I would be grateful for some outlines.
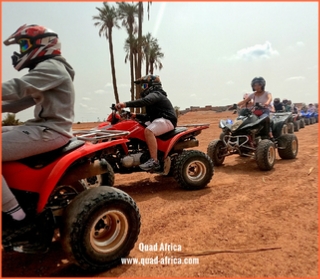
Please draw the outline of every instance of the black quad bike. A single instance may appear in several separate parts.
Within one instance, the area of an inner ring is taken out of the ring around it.
[[[268,117],[259,119],[257,115],[260,110],[260,112],[264,109],[260,104],[256,103],[252,110],[247,108],[240,110],[239,115],[234,122],[224,120],[220,120],[219,126],[223,132],[218,139],[211,141],[208,146],[207,151],[208,156],[212,159],[214,166],[218,166],[222,165],[226,157],[234,154],[238,154],[241,156],[254,157],[259,168],[264,171],[271,170],[275,163],[277,148],[279,156],[283,159],[293,159],[297,156],[298,150],[298,138],[293,134],[287,134],[286,124],[288,123],[290,115],[286,114],[277,114],[272,120]],[[274,141],[271,140],[269,135],[270,127],[271,127],[273,133]],[[233,109],[237,109],[236,105],[234,105]]]

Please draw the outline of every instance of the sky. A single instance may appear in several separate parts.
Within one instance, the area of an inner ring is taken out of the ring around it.
[[[224,105],[239,102],[245,92],[251,92],[251,80],[258,75],[264,77],[267,83],[266,90],[272,93],[273,97],[286,98],[296,102],[318,102],[318,2],[153,2],[150,8],[150,20],[147,16],[147,3],[144,3],[143,35],[149,32],[157,38],[164,55],[162,60],[163,70],[153,72],[159,75],[164,89],[173,105],[183,109],[191,106]],[[72,66],[76,73],[74,84],[76,93],[75,110],[75,122],[82,122],[104,120],[109,114],[111,104],[115,102],[113,91],[108,43],[105,37],[100,37],[91,16],[98,15],[97,7],[101,7],[103,2],[2,2],[2,41],[8,37],[20,26],[26,23],[43,25],[53,30],[58,34],[62,44],[62,54]],[[130,77],[129,64],[124,64],[125,58],[124,43],[127,36],[125,29],[113,30],[113,40],[118,90],[121,102],[130,101]],[[2,46],[2,82],[28,73],[26,69],[17,72],[12,66],[11,57],[13,51],[18,51],[18,45]],[[33,117],[33,108],[18,113],[18,117],[22,122]]]

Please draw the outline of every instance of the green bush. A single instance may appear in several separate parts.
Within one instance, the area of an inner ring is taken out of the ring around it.
[[[16,120],[16,115],[13,113],[7,113],[6,117],[2,120],[2,126],[14,126],[23,124],[24,123],[19,121],[21,120],[17,119]]]

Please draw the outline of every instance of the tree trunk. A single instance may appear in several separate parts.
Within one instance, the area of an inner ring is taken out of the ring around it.
[[[149,58],[147,53],[146,55],[146,75],[148,75],[149,71]]]
[[[119,98],[117,87],[116,76],[115,68],[114,55],[113,50],[112,33],[112,28],[108,28],[109,36],[109,40],[108,38],[109,44],[109,49],[110,53],[111,65],[112,78],[114,93],[116,103],[120,103]]]
[[[140,1],[139,4],[138,9],[138,62],[136,72],[136,79],[140,78],[141,77],[142,67],[142,31],[143,13],[143,2]],[[136,90],[136,99],[140,98],[141,87],[137,85]],[[140,108],[137,108],[135,112],[140,113]]]
[[[154,67],[154,62],[150,62],[150,74],[153,75]]]
[[[134,67],[133,50],[133,44],[132,46],[133,40],[132,41],[133,35],[133,26],[131,25],[129,29],[129,33],[130,49],[130,69],[131,87],[131,100],[135,100],[134,87]],[[130,108],[130,111],[133,112],[134,112],[134,108]]]

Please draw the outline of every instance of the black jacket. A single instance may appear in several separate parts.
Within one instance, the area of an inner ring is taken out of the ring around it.
[[[153,121],[158,118],[164,118],[170,120],[175,128],[177,124],[177,117],[174,109],[170,101],[167,97],[166,92],[161,89],[156,89],[144,97],[140,99],[134,101],[130,101],[125,103],[127,107],[146,107],[146,115],[137,114],[137,118],[143,118],[152,122]]]
[[[279,103],[274,103],[274,107],[276,112],[280,111],[284,111],[285,109],[285,107],[283,103],[281,102]]]

